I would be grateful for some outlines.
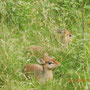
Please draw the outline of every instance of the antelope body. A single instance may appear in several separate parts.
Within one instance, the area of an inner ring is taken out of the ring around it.
[[[45,54],[43,59],[39,59],[36,61],[38,61],[39,64],[31,64],[26,65],[23,70],[25,74],[28,79],[31,78],[28,76],[34,76],[37,81],[44,83],[49,80],[52,80],[53,78],[53,76],[52,69],[57,67],[58,65],[59,67],[59,64],[55,59],[54,57],[49,57],[48,54]],[[41,66],[42,65],[38,65],[41,64],[43,65]]]

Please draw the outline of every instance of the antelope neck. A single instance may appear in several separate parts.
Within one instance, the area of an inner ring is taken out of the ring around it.
[[[49,69],[43,65],[43,73],[46,74],[50,74],[51,73],[52,75],[52,70]]]

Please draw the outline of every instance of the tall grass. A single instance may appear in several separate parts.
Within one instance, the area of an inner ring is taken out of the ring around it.
[[[90,26],[90,5],[89,0],[86,1],[82,0],[5,0],[1,0],[0,3],[0,89],[3,90],[55,90],[89,90],[90,88],[90,42],[90,30],[89,32]],[[61,66],[54,70],[54,80],[50,81],[45,84],[41,84],[37,82],[33,79],[31,80],[27,80],[22,72],[22,68],[28,63],[37,63],[36,60],[39,57],[43,57],[43,53],[36,55],[33,53],[27,56],[25,49],[29,46],[31,45],[35,45],[42,46],[49,54],[50,55],[55,57],[61,64]],[[65,28],[72,32],[73,36],[73,41],[67,47],[61,44],[60,38],[58,33],[56,32],[56,28]]]

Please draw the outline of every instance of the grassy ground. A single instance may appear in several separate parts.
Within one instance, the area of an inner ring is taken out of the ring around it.
[[[4,0],[5,1],[1,0],[0,3],[0,89],[3,90],[90,90],[90,38],[90,16],[89,1],[83,3],[82,0],[80,2],[77,0],[77,3],[75,0],[69,1],[70,0],[65,1],[61,0],[31,0],[21,0],[23,1],[17,0],[12,0],[8,1]],[[26,51],[25,51],[27,47],[32,45],[36,45],[41,46],[48,52],[50,56],[54,56],[61,64],[61,66],[53,70],[54,76],[54,80],[46,83],[47,84],[41,84],[37,82],[33,79],[31,81],[26,79],[21,70],[27,63],[37,63],[36,60],[39,57],[43,57],[43,53],[35,55],[33,52],[32,54],[27,56]],[[73,35],[73,39],[72,43],[70,43],[68,47],[62,45],[60,39],[59,34],[56,33],[55,30],[57,27],[60,28],[67,28]]]

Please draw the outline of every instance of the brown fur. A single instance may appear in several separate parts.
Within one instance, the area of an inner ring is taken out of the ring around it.
[[[36,51],[41,51],[42,47],[38,46],[31,46],[27,48],[26,51],[31,51],[29,50]]]
[[[43,60],[41,61],[45,63],[42,64],[42,66],[38,64],[29,64],[24,67],[23,71],[27,78],[30,76],[30,75],[35,77],[35,79],[43,83],[44,83],[48,80],[52,80],[53,78],[53,76],[52,69],[57,67],[58,65],[59,67],[59,62],[56,61],[55,58],[48,56],[48,54],[46,55],[45,53]],[[54,64],[51,65],[47,62],[51,62]]]
[[[68,30],[57,29],[56,31],[61,34],[61,41],[66,44],[70,43],[72,40],[72,33]]]
[[[68,44],[69,43],[72,41],[72,36],[71,32],[70,32],[67,30],[65,30],[65,33],[64,42]],[[71,35],[71,37],[68,36]]]

